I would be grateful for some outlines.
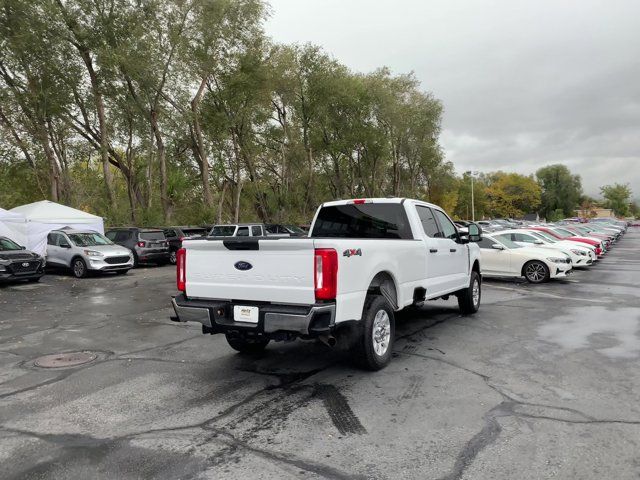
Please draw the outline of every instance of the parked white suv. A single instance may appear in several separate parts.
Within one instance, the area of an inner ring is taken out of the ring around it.
[[[466,314],[475,313],[481,304],[481,272],[479,247],[474,243],[480,240],[480,227],[470,223],[467,235],[461,235],[441,207],[416,200],[393,198],[389,199],[360,199],[325,203],[317,210],[309,238],[253,237],[186,239],[177,256],[177,280],[179,293],[172,301],[177,321],[195,321],[203,324],[203,333],[224,333],[231,347],[242,352],[260,351],[272,340],[320,338],[332,346],[340,336],[351,342],[351,351],[365,368],[376,370],[390,362],[395,332],[394,313],[408,306],[421,304],[426,300],[457,296],[460,310]]]
[[[95,231],[85,230],[60,229],[49,233],[47,238],[46,261],[47,265],[70,268],[75,277],[86,277],[89,271],[99,271],[103,272],[112,271],[120,274],[124,274],[133,267],[134,261],[132,252],[128,249],[114,243],[103,235]]]

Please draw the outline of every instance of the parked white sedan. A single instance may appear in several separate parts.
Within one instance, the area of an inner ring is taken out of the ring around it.
[[[511,277],[523,277],[531,283],[543,283],[552,278],[566,277],[572,271],[572,265],[570,257],[559,250],[533,247],[523,247],[512,241],[509,234],[499,233],[483,234],[483,238],[479,244],[481,251],[482,272],[484,276]]]
[[[576,246],[574,242],[568,242],[569,245],[557,242],[553,243],[543,237],[535,235],[534,232],[518,229],[500,231],[500,234],[509,235],[511,240],[521,246],[526,247],[532,247],[559,250],[571,258],[573,268],[585,268],[592,264],[595,258],[595,254],[591,257],[587,248]]]

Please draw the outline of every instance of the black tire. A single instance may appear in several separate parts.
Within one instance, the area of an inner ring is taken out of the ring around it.
[[[73,275],[77,278],[85,278],[88,274],[88,270],[85,262],[81,257],[76,257],[71,264],[71,268]]]
[[[116,274],[119,275],[124,275],[128,273],[129,269],[125,269],[127,270],[120,270],[116,271]]]
[[[362,316],[360,334],[356,340],[356,345],[352,352],[353,358],[358,365],[367,370],[376,371],[386,367],[392,358],[392,352],[395,336],[395,319],[393,309],[387,300],[381,295],[370,295],[366,297]]]
[[[31,283],[36,283],[40,281],[41,277],[34,277],[36,278],[32,278],[28,279],[28,282]]]
[[[481,286],[482,284],[480,275],[476,271],[472,271],[471,274],[470,283],[468,287],[460,291],[457,295],[459,308],[462,314],[467,315],[476,313],[479,309],[481,301]]]
[[[175,265],[177,261],[176,258],[176,251],[174,250],[175,251],[171,251],[169,255],[169,260],[168,260],[170,264]]]
[[[134,268],[138,268],[139,266],[139,261],[138,256],[134,251],[133,253],[133,266]]]
[[[537,260],[533,260],[526,263],[523,267],[523,275],[528,282],[534,284],[538,284],[548,282],[550,278],[550,273],[549,269],[545,263],[541,261]]]
[[[239,352],[249,354],[256,354],[262,352],[268,344],[270,340],[268,339],[255,339],[240,335],[235,335],[225,334],[226,339],[230,347]]]

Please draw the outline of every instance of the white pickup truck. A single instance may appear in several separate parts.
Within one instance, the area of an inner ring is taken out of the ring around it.
[[[202,323],[203,333],[224,333],[231,347],[244,353],[263,350],[270,340],[319,339],[332,346],[341,338],[346,339],[358,363],[371,370],[381,369],[390,361],[395,333],[394,312],[425,301],[456,295],[462,314],[473,314],[479,309],[481,295],[480,251],[475,242],[481,241],[481,229],[475,224],[469,225],[467,232],[461,233],[440,207],[417,200],[394,198],[375,198],[327,202],[317,210],[308,238],[261,237],[227,238],[213,237],[185,240],[177,255],[177,285],[180,293],[171,300],[175,313],[174,321]]]

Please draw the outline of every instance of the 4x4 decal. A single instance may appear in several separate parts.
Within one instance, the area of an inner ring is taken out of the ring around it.
[[[347,249],[343,251],[343,256],[345,257],[358,256],[362,256],[362,252],[360,248],[356,249]]]

